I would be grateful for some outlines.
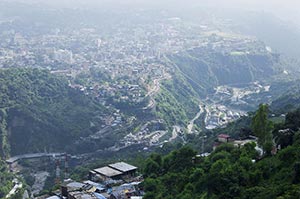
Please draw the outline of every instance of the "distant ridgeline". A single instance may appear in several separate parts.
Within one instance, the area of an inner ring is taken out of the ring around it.
[[[279,95],[278,98],[273,101],[271,107],[274,110],[278,111],[282,113],[286,113],[287,111],[291,111],[300,107],[300,82],[299,80],[297,81],[281,83],[281,87],[285,88],[283,94]]]
[[[68,151],[77,150],[74,143],[80,136],[84,137],[98,130],[97,127],[100,126],[99,121],[96,117],[107,111],[100,105],[94,102],[94,100],[76,90],[69,87],[67,82],[64,78],[50,74],[49,71],[37,69],[10,69],[6,70],[0,70],[0,122],[1,156],[6,158],[12,155],[22,154],[30,152],[59,151]],[[93,122],[93,127],[90,126]]]

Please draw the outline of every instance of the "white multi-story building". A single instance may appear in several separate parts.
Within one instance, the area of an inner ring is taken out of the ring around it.
[[[60,49],[60,50],[55,51],[54,55],[54,59],[60,62],[62,62],[69,63],[69,64],[73,63],[73,53],[71,51],[65,50]]]

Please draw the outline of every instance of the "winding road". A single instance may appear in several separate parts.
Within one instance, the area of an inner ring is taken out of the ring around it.
[[[166,80],[171,78],[171,77],[168,73],[164,72],[162,76],[162,77],[153,80],[153,87],[150,89],[145,97],[150,97],[150,101],[148,105],[142,109],[145,109],[143,110],[150,109],[151,109],[155,107],[156,103],[154,98],[152,97],[159,92],[160,88],[160,83],[162,80]]]
[[[194,122],[199,118],[204,111],[204,110],[201,104],[199,106],[199,111],[196,115],[189,123],[187,127],[187,133],[190,134],[192,133],[192,130],[194,126]]]

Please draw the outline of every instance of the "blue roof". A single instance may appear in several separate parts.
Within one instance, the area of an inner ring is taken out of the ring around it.
[[[102,194],[96,193],[92,193],[99,199],[106,199]]]

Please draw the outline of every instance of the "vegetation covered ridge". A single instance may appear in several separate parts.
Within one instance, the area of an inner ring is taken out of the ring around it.
[[[100,124],[98,117],[107,110],[97,103],[91,98],[82,94],[78,90],[70,88],[66,79],[52,74],[48,70],[32,69],[6,69],[0,71],[0,122],[1,154],[5,159],[10,155],[14,155],[29,152],[53,151],[76,150],[76,146],[71,149],[70,145],[81,136],[86,136],[98,130],[97,128]]]
[[[258,137],[258,145],[264,149],[264,154],[259,154],[254,143],[250,143],[246,144],[242,147],[235,147],[234,145],[226,143],[220,146],[207,157],[200,157],[196,156],[197,152],[187,145],[166,155],[153,154],[145,161],[144,174],[145,175],[144,188],[146,192],[145,198],[158,199],[162,198],[166,199],[177,198],[183,199],[194,198],[211,198],[215,199],[228,198],[252,198],[256,199],[265,198],[285,198],[290,199],[297,198],[300,194],[300,134],[299,130],[300,124],[300,110],[295,111],[287,114],[285,122],[273,125],[268,119],[268,106],[262,104],[252,119],[252,130]],[[272,146],[276,146],[281,149],[274,153]]]

